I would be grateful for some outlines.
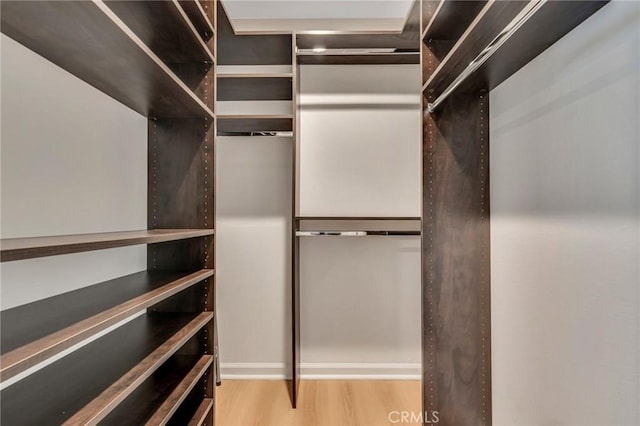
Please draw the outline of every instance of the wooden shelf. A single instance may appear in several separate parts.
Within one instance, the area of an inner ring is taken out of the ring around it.
[[[495,87],[606,4],[608,1],[573,1],[567,2],[554,1],[546,3],[482,66],[457,90],[474,89],[491,89]],[[528,2],[498,2],[487,3],[436,69],[423,86],[423,90],[431,102],[441,94],[489,44],[518,14]]]
[[[0,313],[1,338],[0,379],[5,380],[41,362],[123,320],[213,275],[213,271],[204,269],[190,274],[184,273],[160,271],[136,273],[4,311]]]
[[[491,57],[459,89],[464,90],[476,90],[480,88],[488,90],[492,90],[537,56],[609,2],[607,1],[576,1],[567,2],[559,1],[548,2],[528,21]]]
[[[430,19],[426,24],[421,38],[425,41],[430,39],[441,40],[457,40],[485,5],[486,0],[478,0],[474,1],[462,0],[441,0]]]
[[[219,65],[216,70],[218,78],[292,78],[293,74],[291,65]]]
[[[83,424],[100,421],[139,386],[186,342],[211,320],[213,313],[207,312],[199,314],[147,314],[132,321],[3,390],[0,396],[2,407],[1,424],[61,424],[67,421],[71,424]]]
[[[188,423],[188,426],[201,426],[211,411],[213,407],[213,399],[205,398],[197,408]]]
[[[104,0],[107,5],[164,63],[214,63],[214,57],[198,31],[178,0],[159,1],[151,2],[147,0]],[[187,3],[199,3],[195,0]]]
[[[214,27],[202,6],[199,0],[179,0],[181,6],[201,36],[205,41],[210,39],[215,32]]]
[[[297,230],[310,232],[317,231],[361,231],[373,233],[382,232],[420,232],[422,227],[422,222],[420,217],[308,217],[296,217]]]
[[[157,229],[150,230],[115,232],[41,237],[4,239],[0,240],[0,261],[2,262],[65,254],[136,245],[157,243],[206,236],[215,234],[212,229]]]
[[[267,118],[243,116],[238,118],[219,118],[217,126],[218,134],[223,135],[230,133],[272,132],[281,131],[292,131],[293,127],[293,121],[291,117],[287,118],[268,117]]]
[[[176,117],[214,117],[213,113],[123,21],[102,0],[73,2],[63,1],[40,2],[22,1],[1,1],[1,31],[25,46],[144,116],[165,118]]]
[[[213,359],[213,355],[203,355],[195,365],[166,398],[162,404],[155,412],[151,418],[146,422],[153,425],[166,425],[170,419],[210,366],[212,365]]]
[[[191,355],[176,355],[170,359],[103,420],[104,424],[139,426],[143,424],[156,426],[167,424],[184,399],[194,387],[211,364],[213,360],[212,355],[195,356]]]
[[[408,216],[386,217],[373,217],[375,216],[367,217],[345,216],[297,216],[295,220],[329,221],[396,221],[420,221],[422,217],[416,216]]]
[[[342,64],[347,65],[352,64],[356,65],[365,64],[420,64],[420,56],[419,52],[396,52],[394,53],[379,54],[347,55],[348,54],[336,55],[327,54],[319,55],[298,55],[298,63],[302,65],[320,65],[331,64],[338,65]]]
[[[254,101],[218,101],[216,106],[217,110],[217,115],[219,119],[231,119],[254,118],[262,119],[265,118],[293,118],[293,106],[292,101],[278,101],[256,100]]]
[[[486,3],[477,16],[457,41],[424,84],[423,89],[430,99],[439,96],[447,87],[498,34],[526,6],[527,2],[496,1]]]

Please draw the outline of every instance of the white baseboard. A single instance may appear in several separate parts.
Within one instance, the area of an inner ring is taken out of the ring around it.
[[[301,363],[301,379],[311,379],[315,380],[332,379],[371,380],[419,380],[421,376],[421,363]],[[285,363],[221,363],[221,370],[222,379],[244,379],[281,380],[289,377],[289,369]]]

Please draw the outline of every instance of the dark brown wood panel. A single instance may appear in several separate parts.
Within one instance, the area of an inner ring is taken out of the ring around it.
[[[206,397],[201,403],[196,410],[188,424],[188,426],[199,426],[203,424],[206,417],[211,411],[213,404],[213,400]]]
[[[103,392],[194,319],[195,315],[152,315],[148,314],[134,320],[27,377],[0,392],[0,401],[2,405],[1,423],[8,425],[31,425],[62,424]]]
[[[217,101],[271,100],[292,100],[292,81],[291,77],[285,77],[283,78],[222,78],[218,80],[217,91]]]
[[[162,423],[153,423],[149,422],[155,411],[159,409],[179,383],[197,364],[198,356],[175,355],[170,358],[155,372],[147,379],[125,400],[100,422],[101,425],[126,426],[132,426],[149,425],[158,426]]]
[[[130,36],[128,30],[113,12],[104,3],[85,1],[1,1],[2,32],[35,52],[136,111],[146,116],[165,117],[213,116],[212,111],[204,105],[153,52],[138,39]]]
[[[423,409],[430,416],[437,410],[441,425],[491,425],[491,373],[489,192],[488,95],[481,93],[450,96],[437,114],[425,115],[424,130],[424,151],[423,254]]]
[[[3,381],[79,342],[96,334],[112,325],[133,315],[141,310],[170,297],[213,275],[213,270],[202,270],[191,274],[167,272],[141,272],[35,302],[1,312],[2,342],[3,355],[0,361],[0,373]]]
[[[121,20],[161,59],[167,64],[175,62],[182,63],[208,62],[213,63],[213,55],[209,50],[179,2],[169,1],[160,1],[130,0],[126,1],[106,0],[107,6],[116,13]],[[187,2],[193,4],[196,2]]]
[[[253,118],[249,117],[245,118],[231,118],[227,119],[222,117],[218,119],[218,135],[233,134],[245,134],[253,132],[291,131],[293,127],[292,118]]]
[[[457,40],[463,33],[486,4],[486,0],[444,0],[439,2],[429,20],[425,24],[423,39],[426,41],[430,39],[443,40]]]
[[[420,64],[420,58],[419,52],[400,52],[389,54],[346,55],[342,54],[338,55],[325,54],[319,55],[298,55],[298,63],[304,65],[310,65],[314,64],[319,65],[357,65],[378,64],[382,65],[387,64]]]
[[[203,39],[207,41],[213,37],[214,33],[214,28],[212,20],[208,15],[207,12],[199,0],[180,0],[179,2],[185,12]],[[211,2],[212,5],[215,2]]]
[[[94,424],[100,421],[134,391],[202,328],[212,319],[212,314],[204,312],[197,315],[182,328],[175,333],[111,385],[89,403],[71,417],[66,423],[70,425],[77,425]]]
[[[552,0],[544,4],[536,14],[528,21],[482,66],[475,73],[468,82],[460,87],[460,91],[476,90],[480,88],[487,88],[491,90],[496,87],[569,32],[609,2],[609,0],[572,1]]]
[[[192,223],[213,233],[214,197],[214,146],[213,123],[206,118],[202,120],[190,119],[175,119],[149,121],[148,216],[148,227],[153,228],[167,223],[182,224]],[[148,269],[190,270],[196,268],[213,268],[213,238],[204,238],[199,240],[167,245],[165,247],[153,246],[148,249]]]
[[[427,80],[425,91],[430,101],[441,94],[447,87],[505,27],[528,3],[524,1],[495,1],[486,3],[474,23],[457,42],[448,55],[441,60],[439,66]]]
[[[300,237],[296,236],[295,231],[299,226],[299,222],[296,218],[293,222],[292,243],[292,255],[291,272],[292,288],[291,295],[292,329],[292,339],[291,344],[292,352],[292,376],[290,380],[290,395],[293,409],[297,407],[297,402],[299,390],[301,355],[301,348],[300,335],[301,333],[300,312]]]
[[[202,425],[210,414],[212,414],[214,407],[214,400],[211,398],[203,398],[203,389],[194,389],[188,396],[170,420],[168,426]]]
[[[203,355],[187,374],[183,376],[182,380],[177,384],[168,396],[166,397],[161,405],[146,422],[148,425],[163,425],[167,424],[173,415],[188,395],[195,387],[208,368],[212,365],[213,355]]]
[[[290,35],[235,35],[224,10],[221,3],[218,1],[217,20],[217,37],[218,41],[216,58],[219,65],[280,65],[291,64],[291,59],[292,51]]]
[[[73,253],[144,244],[152,244],[213,235],[213,229],[152,229],[141,231],[132,231],[54,236],[44,237],[1,239],[0,261],[3,262]]]

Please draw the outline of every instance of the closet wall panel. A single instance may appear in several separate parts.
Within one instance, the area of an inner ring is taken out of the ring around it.
[[[421,153],[420,138],[420,67],[416,65],[378,65],[362,66],[340,65],[300,66],[300,128],[298,162],[299,178],[298,195],[299,216],[353,216],[364,217],[381,216],[420,216],[421,179],[420,164]]]

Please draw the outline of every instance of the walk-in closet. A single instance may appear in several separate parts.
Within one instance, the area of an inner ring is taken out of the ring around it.
[[[113,0],[0,1],[0,424],[5,425],[373,426],[384,425],[637,425],[640,419],[640,2],[620,0]]]

